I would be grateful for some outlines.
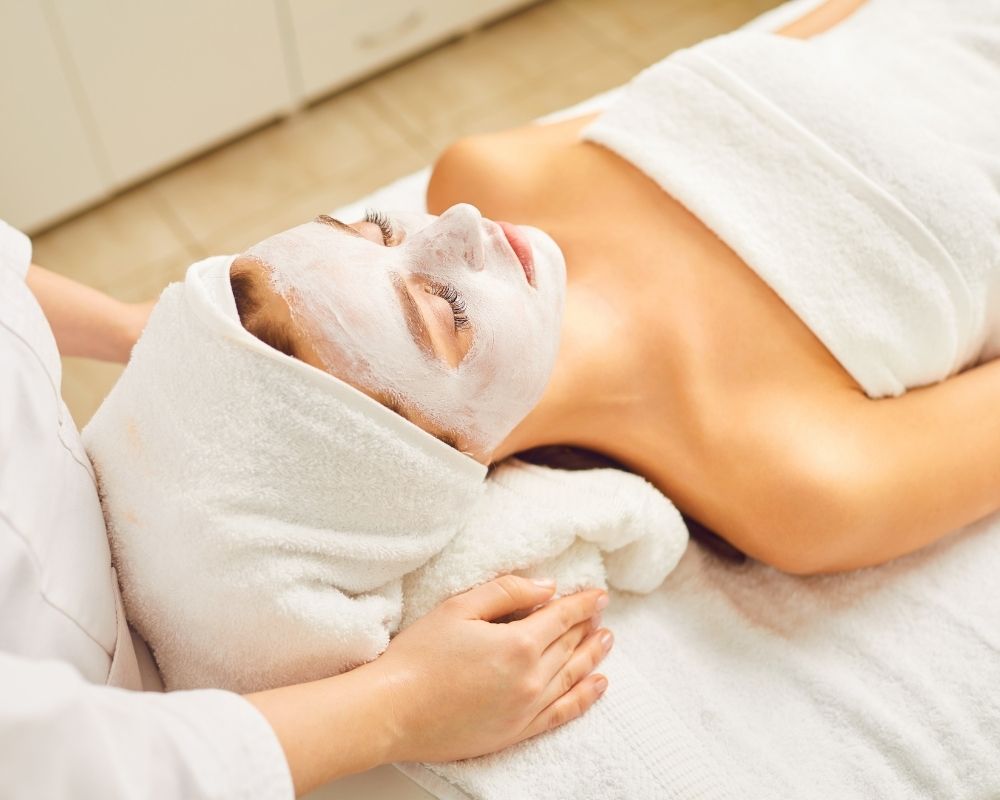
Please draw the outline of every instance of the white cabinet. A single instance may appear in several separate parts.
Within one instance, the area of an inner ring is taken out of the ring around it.
[[[34,2],[0,2],[0,195],[0,216],[17,226],[29,228],[94,201],[107,191],[109,180],[99,169],[57,48],[40,5]]]
[[[142,0],[0,0],[0,212],[0,216],[31,232],[147,176],[411,54],[535,0]]]
[[[119,185],[136,180],[289,109],[292,103],[276,9],[273,0],[175,0],[163,4],[146,0],[54,0],[55,14],[114,182]]]
[[[497,15],[528,4],[531,0],[413,0],[287,0],[294,40],[292,44],[300,71],[302,92],[306,100],[324,94],[457,33],[468,30]]]

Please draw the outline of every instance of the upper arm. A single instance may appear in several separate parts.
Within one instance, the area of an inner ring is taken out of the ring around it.
[[[797,38],[808,38],[814,35],[825,32],[848,17],[864,4],[868,0],[828,0],[802,17],[776,31],[777,34]]]
[[[789,573],[807,574],[826,570],[838,557],[864,516],[860,486],[865,472],[858,467],[865,454],[865,437],[858,424],[870,400],[855,393],[831,394],[830,390],[808,394],[800,388],[794,391],[764,391],[745,401],[726,427],[718,430],[709,461],[701,467],[702,482],[711,485],[712,496],[702,499],[701,507],[690,509],[694,515],[747,555]]]
[[[759,496],[743,529],[733,528],[746,541],[732,540],[745,552],[793,573],[833,572],[880,564],[922,548],[1000,509],[1000,360],[994,360],[929,386],[913,389],[900,396],[873,400],[862,396],[843,403],[826,420],[790,410],[789,421],[772,430],[773,445],[760,445],[764,456],[756,486],[748,487]],[[769,481],[768,470],[777,477]]]

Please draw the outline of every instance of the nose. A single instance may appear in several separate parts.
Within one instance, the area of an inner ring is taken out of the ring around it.
[[[448,208],[438,219],[434,227],[435,249],[440,250],[450,263],[458,261],[457,265],[476,270],[482,270],[485,265],[485,245],[482,215],[476,207],[467,203],[459,203]]]

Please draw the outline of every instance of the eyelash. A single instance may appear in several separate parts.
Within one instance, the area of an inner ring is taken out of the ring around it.
[[[465,313],[466,311],[466,303],[455,287],[449,284],[444,285],[435,285],[430,288],[431,293],[447,301],[452,309],[456,331],[460,330],[469,326],[469,320]]]
[[[394,234],[394,230],[390,219],[381,211],[369,208],[365,212],[365,221],[377,225],[381,232],[383,240],[383,244],[388,245],[393,238]]]
[[[451,307],[456,331],[469,327],[470,322],[466,314],[466,302],[454,286],[447,284],[431,286],[431,293],[447,301]],[[388,245],[394,236],[394,232],[391,220],[382,212],[368,207],[365,212],[364,221],[377,225],[381,232],[384,244]]]

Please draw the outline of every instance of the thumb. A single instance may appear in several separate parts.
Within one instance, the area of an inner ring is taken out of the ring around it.
[[[463,618],[472,619],[493,620],[523,609],[530,609],[543,602],[552,595],[555,589],[555,581],[550,579],[530,579],[508,573],[460,594],[456,595],[451,599],[461,609]]]

